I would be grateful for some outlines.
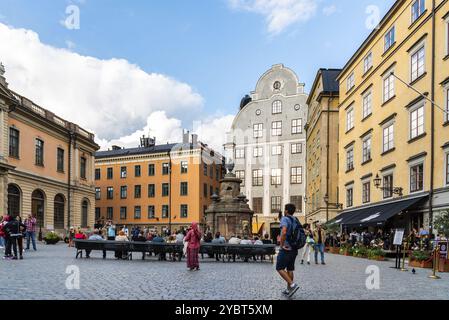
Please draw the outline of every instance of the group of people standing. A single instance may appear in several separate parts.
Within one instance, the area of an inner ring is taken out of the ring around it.
[[[0,217],[0,249],[4,249],[4,255],[3,259],[10,260],[22,260],[25,250],[30,250],[30,241],[32,244],[33,250],[37,251],[35,234],[36,230],[36,218],[30,214],[22,223],[22,218],[19,216],[14,217],[9,215]],[[26,238],[26,248],[23,247],[23,239]]]

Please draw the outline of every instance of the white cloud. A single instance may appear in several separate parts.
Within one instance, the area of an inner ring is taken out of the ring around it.
[[[186,119],[202,109],[204,99],[188,85],[162,74],[148,73],[123,59],[100,60],[94,57],[80,55],[65,49],[56,48],[42,43],[34,31],[12,28],[0,23],[0,43],[8,43],[8,46],[0,46],[0,59],[7,69],[6,77],[12,89],[62,117],[94,131],[98,136],[109,140],[127,135],[145,126],[148,116],[156,111],[164,110],[168,116]]]
[[[225,134],[229,129],[234,117],[217,115],[203,120],[196,118],[202,116],[203,98],[188,85],[162,74],[146,73],[137,66],[122,59],[101,60],[94,57],[83,56],[65,49],[61,49],[43,44],[35,32],[28,30],[12,28],[0,23],[0,43],[8,43],[8,46],[0,46],[0,60],[6,67],[6,76],[11,89],[67,120],[93,131],[96,135],[97,141],[103,150],[115,144],[125,147],[138,147],[140,136],[145,135],[155,136],[158,144],[181,142],[183,128],[193,128],[201,140],[220,152],[225,141]],[[67,40],[66,46],[73,49],[75,44]]]
[[[280,33],[290,26],[298,22],[304,22],[310,19],[316,12],[318,0],[227,0],[232,8],[257,13],[265,16],[267,24],[268,32],[273,35],[276,35]]]
[[[337,10],[337,9],[336,5],[330,5],[323,8],[323,14],[326,16],[330,16],[334,14]]]

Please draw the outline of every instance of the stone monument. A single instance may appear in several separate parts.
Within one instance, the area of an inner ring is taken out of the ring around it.
[[[224,178],[220,182],[220,191],[219,195],[214,194],[212,197],[213,202],[205,212],[207,228],[207,230],[213,233],[219,232],[228,239],[233,236],[238,236],[243,237],[252,235],[252,220],[254,213],[250,208],[248,204],[248,199],[240,191],[241,180],[233,173],[234,167],[234,163],[227,163],[226,168],[227,172]]]

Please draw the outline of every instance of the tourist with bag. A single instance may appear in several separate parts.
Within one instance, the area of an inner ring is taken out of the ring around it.
[[[200,247],[201,233],[199,230],[197,222],[193,222],[190,230],[187,234],[185,240],[188,244],[187,249],[187,266],[191,271],[197,269],[195,270],[200,270],[198,256]]]

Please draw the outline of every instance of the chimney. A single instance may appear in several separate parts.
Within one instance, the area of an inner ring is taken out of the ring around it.
[[[121,147],[116,145],[113,145],[112,148],[112,150],[117,151],[117,150],[121,150]]]
[[[190,132],[188,131],[184,131],[183,129],[183,144],[188,144],[189,142],[189,138]]]
[[[6,87],[8,87],[8,83],[6,81],[6,77],[5,79],[4,75],[6,71],[4,66],[0,61],[0,84]]]
[[[195,147],[198,143],[198,135],[196,134],[192,134],[192,143]]]

